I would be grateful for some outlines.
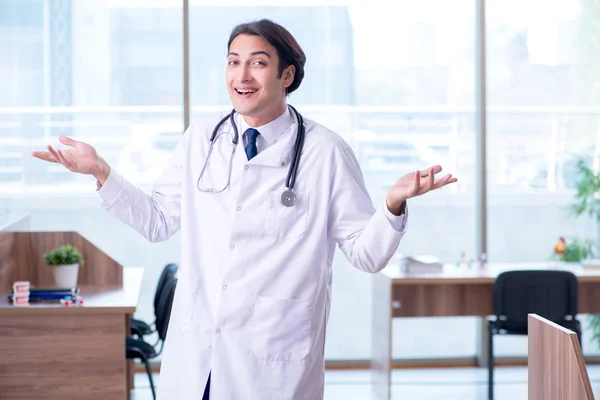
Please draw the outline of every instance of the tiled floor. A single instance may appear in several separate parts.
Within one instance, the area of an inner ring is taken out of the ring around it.
[[[393,374],[393,400],[487,400],[487,369],[481,368],[444,368],[435,369],[395,370]],[[326,371],[325,400],[371,400],[371,374],[367,371]],[[527,369],[523,367],[498,367],[495,374],[495,400],[527,400]],[[136,387],[132,400],[151,400],[152,398],[147,379],[144,374],[138,374],[135,381]],[[587,366],[595,396],[600,399],[600,365]]]

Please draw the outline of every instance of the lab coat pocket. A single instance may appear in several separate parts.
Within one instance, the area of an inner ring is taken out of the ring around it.
[[[252,352],[261,359],[272,361],[302,361],[310,351],[311,343],[311,320],[314,308],[312,299],[283,299],[258,296],[255,303],[252,325]]]
[[[309,201],[309,192],[295,192],[297,199],[296,203],[292,207],[287,207],[281,204],[281,197],[283,189],[278,190],[270,191],[266,218],[265,229],[267,235],[283,239],[288,239],[299,238],[305,233],[307,225]]]

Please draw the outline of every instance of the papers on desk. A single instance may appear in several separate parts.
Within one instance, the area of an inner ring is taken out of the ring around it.
[[[439,273],[443,271],[443,264],[438,258],[431,256],[424,255],[420,256],[416,256],[412,257],[409,256],[401,257],[400,262],[401,267],[401,271],[405,273]]]

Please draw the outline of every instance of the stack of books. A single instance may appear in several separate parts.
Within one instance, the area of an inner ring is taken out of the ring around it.
[[[28,281],[26,286],[21,282],[16,282],[13,286],[13,290],[8,297],[11,302],[15,305],[44,304],[59,304],[67,306],[70,305],[80,305],[83,303],[79,294],[79,288],[31,288]],[[24,302],[22,289],[27,288],[27,302]]]

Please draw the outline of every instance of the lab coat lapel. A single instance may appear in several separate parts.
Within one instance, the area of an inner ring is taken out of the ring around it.
[[[240,181],[244,167],[248,162],[243,143],[242,136],[240,135],[239,139],[234,156],[232,164],[232,168],[231,185],[230,190],[232,195],[229,200],[232,202],[232,208],[237,199],[239,194],[240,186]]]
[[[249,189],[242,184],[245,168],[247,165],[251,168],[271,167],[281,169],[288,168],[292,158],[296,135],[296,123],[292,123],[289,132],[283,134],[279,141],[275,143],[260,153],[249,161],[244,148],[242,137],[240,137],[233,160],[231,182],[230,193],[231,195],[228,200],[228,205],[233,211],[241,195],[248,195],[240,191]]]
[[[291,160],[293,155],[293,151],[297,134],[297,123],[295,122],[291,124],[288,132],[282,135],[281,139],[260,153],[247,163],[253,165],[257,165],[271,167],[280,167],[287,166]],[[243,153],[247,160],[245,151]]]

